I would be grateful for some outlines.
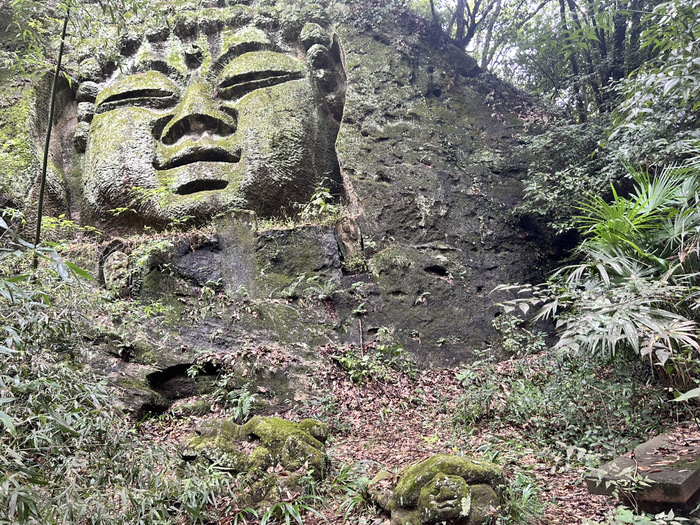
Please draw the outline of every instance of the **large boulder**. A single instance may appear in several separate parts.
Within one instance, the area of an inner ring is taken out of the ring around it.
[[[455,366],[475,359],[475,351],[486,348],[497,358],[505,355],[493,324],[503,292],[490,294],[499,283],[538,281],[547,265],[516,212],[528,163],[518,148],[530,105],[526,97],[477,67],[475,61],[443,40],[422,20],[388,2],[371,18],[356,0],[343,0],[326,9],[311,1],[202,2],[186,0],[155,4],[156,16],[127,14],[129,31],[113,39],[114,49],[102,49],[104,40],[73,42],[65,66],[76,81],[60,85],[51,164],[52,210],[85,225],[104,230],[104,248],[123,238],[118,251],[102,249],[97,274],[116,299],[130,296],[167,311],[157,324],[146,319],[136,327],[120,325],[119,343],[128,348],[145,339],[152,351],[132,353],[131,360],[169,374],[193,363],[196,355],[231,351],[249,345],[280,344],[310,360],[322,344],[360,344],[382,329],[414,355],[419,366]],[[46,125],[47,89],[43,82],[35,89],[27,155],[22,154],[22,184],[2,185],[8,199],[21,203],[14,194],[31,186],[26,176]],[[32,93],[22,92],[15,106],[27,109]],[[10,107],[1,107],[0,124],[9,120]]]

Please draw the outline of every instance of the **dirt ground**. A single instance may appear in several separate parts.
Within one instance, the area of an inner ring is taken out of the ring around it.
[[[437,453],[461,453],[495,461],[503,467],[511,481],[519,473],[525,473],[533,480],[539,501],[544,505],[540,517],[521,523],[564,525],[581,524],[584,520],[601,521],[618,505],[614,499],[604,496],[595,496],[588,493],[584,481],[585,467],[554,461],[552,451],[535,450],[520,428],[502,426],[495,430],[487,424],[468,429],[455,425],[452,417],[463,389],[456,378],[454,369],[421,371],[413,380],[400,374],[388,381],[371,381],[361,385],[352,383],[338,366],[329,365],[315,374],[317,389],[307,399],[290,406],[288,410],[273,415],[294,420],[309,417],[325,421],[330,425],[332,437],[327,445],[334,468],[344,465],[354,465],[370,478],[381,468],[396,472],[408,465]],[[176,405],[168,415],[142,423],[140,429],[157,441],[175,446],[193,430],[202,418],[179,417]],[[310,525],[323,523],[342,524],[389,525],[389,518],[366,510],[346,516],[341,497],[330,498],[317,509],[321,515],[307,514],[303,523]],[[222,410],[206,417],[226,417],[226,412]]]

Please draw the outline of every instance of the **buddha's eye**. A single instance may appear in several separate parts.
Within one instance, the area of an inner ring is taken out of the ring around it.
[[[160,89],[151,89],[147,88],[145,89],[141,89],[116,93],[101,102],[104,103],[122,101],[133,99],[152,98],[159,98],[170,97],[174,95],[174,92]]]
[[[169,107],[178,100],[179,89],[175,83],[160,73],[151,71],[125,77],[103,90],[98,96],[95,104],[97,114],[120,107],[137,106],[160,108]]]
[[[220,97],[226,99],[230,99],[239,98],[252,91],[262,88],[272,86],[292,80],[298,79],[302,77],[301,73],[285,71],[264,71],[238,75],[226,79],[220,83],[218,92]]]
[[[219,77],[218,90],[219,97],[229,100],[239,98],[257,89],[274,86],[286,82],[303,78],[305,69],[303,62],[279,53],[267,51],[258,51],[244,54],[238,57],[226,66]]]

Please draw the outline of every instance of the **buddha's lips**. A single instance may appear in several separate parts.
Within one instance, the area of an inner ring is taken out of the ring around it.
[[[156,158],[154,162],[154,167],[159,170],[167,170],[199,162],[210,162],[239,163],[241,155],[240,149],[232,152],[220,146],[208,145],[194,145],[189,147],[178,150],[166,158]]]

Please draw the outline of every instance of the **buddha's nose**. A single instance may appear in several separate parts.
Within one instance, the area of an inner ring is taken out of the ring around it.
[[[173,111],[172,117],[163,130],[160,137],[162,142],[167,145],[175,144],[185,136],[195,140],[207,136],[226,136],[235,132],[237,124],[235,116],[224,112],[218,108],[212,98],[210,89],[205,83],[195,82],[188,87],[182,98]]]

